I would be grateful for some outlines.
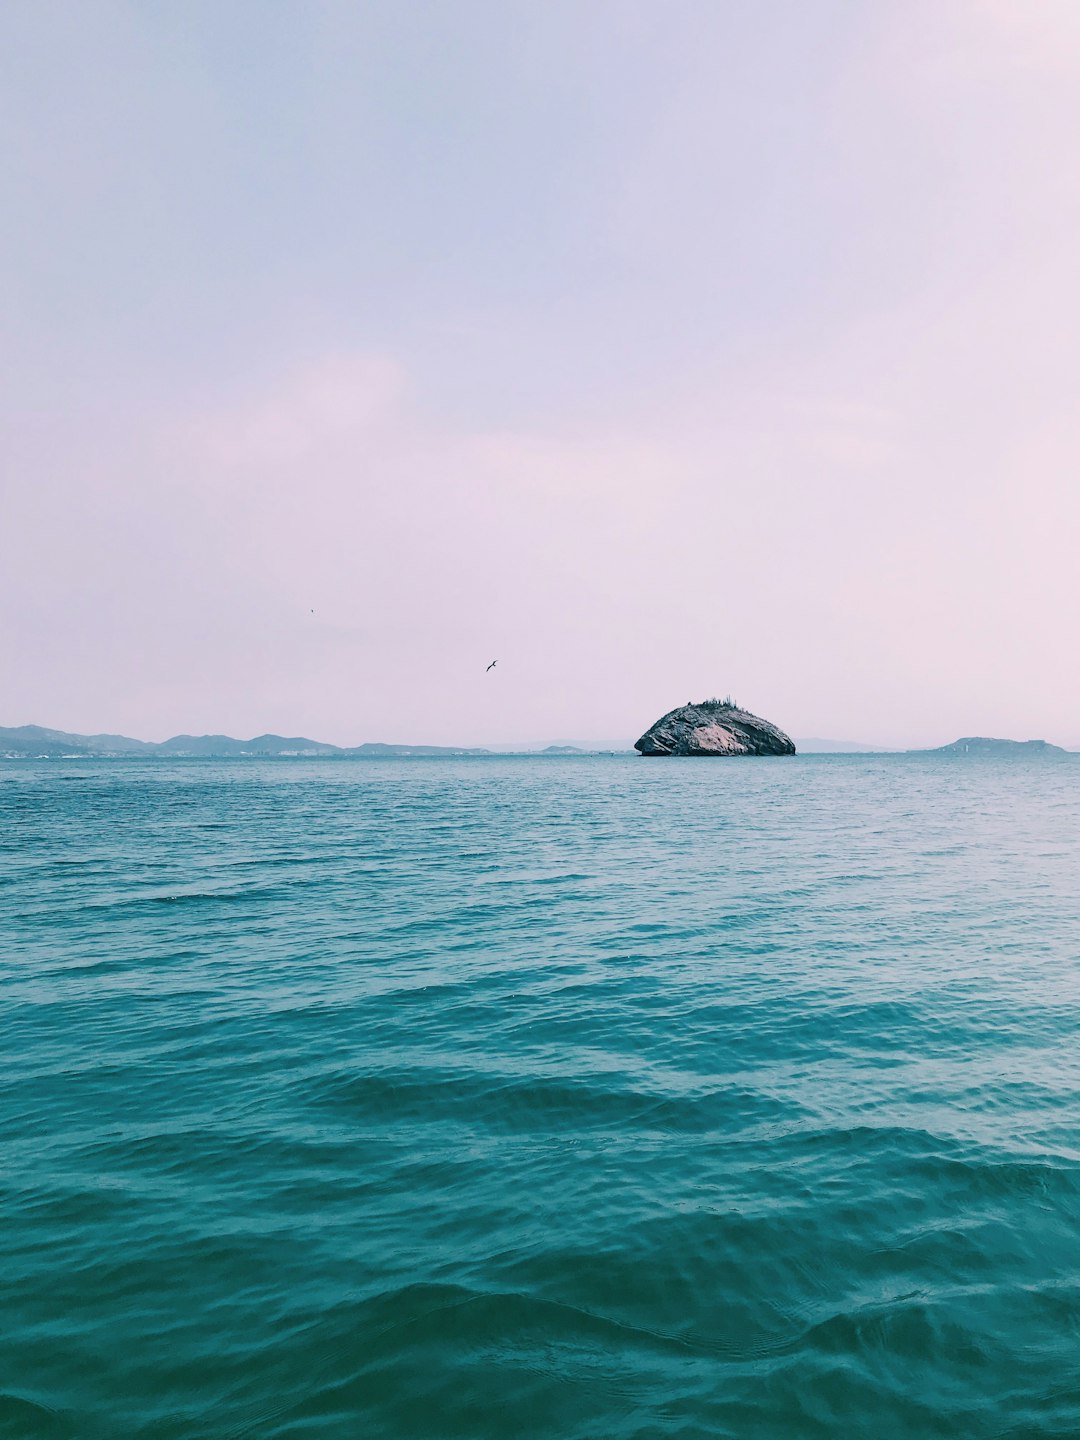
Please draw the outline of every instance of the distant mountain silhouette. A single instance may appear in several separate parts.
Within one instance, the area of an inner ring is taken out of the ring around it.
[[[982,756],[1059,755],[1067,753],[1063,748],[1040,739],[1021,741],[988,737],[965,737],[925,753]]]
[[[341,747],[303,737],[285,737],[267,733],[245,741],[224,735],[178,735],[162,742],[148,742],[118,735],[86,735],[29,725],[17,727],[0,727],[0,758],[121,758],[144,757],[181,758],[185,757],[220,758],[314,756],[358,757],[489,754],[480,748],[379,743],[370,742],[353,747]]]
[[[157,748],[151,743],[111,734],[83,735],[33,725],[12,728],[0,727],[0,754],[20,756],[58,756],[68,754],[108,756],[151,754]]]
[[[270,734],[264,734],[246,741],[223,735],[177,735],[153,747],[156,755],[177,757],[190,756],[223,757],[253,755],[259,756],[282,755],[327,755],[341,753],[339,747],[301,737],[286,737]]]

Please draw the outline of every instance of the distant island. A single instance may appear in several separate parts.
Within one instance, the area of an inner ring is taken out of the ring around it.
[[[685,757],[756,756],[793,755],[796,747],[790,737],[773,724],[743,709],[729,696],[722,700],[715,698],[682,706],[662,716],[635,744],[635,748],[645,757],[668,756]]]
[[[1031,755],[1065,755],[1069,752],[1042,739],[1021,741],[988,737],[964,737],[951,743],[922,753],[950,755],[964,755],[989,757]]]

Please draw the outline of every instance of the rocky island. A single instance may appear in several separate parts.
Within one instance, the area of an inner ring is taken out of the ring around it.
[[[666,714],[653,724],[633,747],[644,756],[739,756],[790,755],[796,753],[793,741],[775,725],[740,708],[729,696],[726,700],[712,699],[697,703],[689,703]]]

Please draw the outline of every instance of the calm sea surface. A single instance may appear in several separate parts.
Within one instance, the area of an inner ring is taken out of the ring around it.
[[[1080,1436],[1080,759],[995,761],[903,756],[654,762],[623,757],[470,761],[0,762],[0,1437],[547,1438],[729,1437],[753,1439]]]

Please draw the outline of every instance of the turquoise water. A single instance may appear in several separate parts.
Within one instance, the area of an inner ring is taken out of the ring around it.
[[[1078,1436],[1080,1416],[1080,758],[1041,762],[862,756],[703,762],[617,758],[320,762],[0,763],[0,1437],[176,1437],[754,1437]]]

